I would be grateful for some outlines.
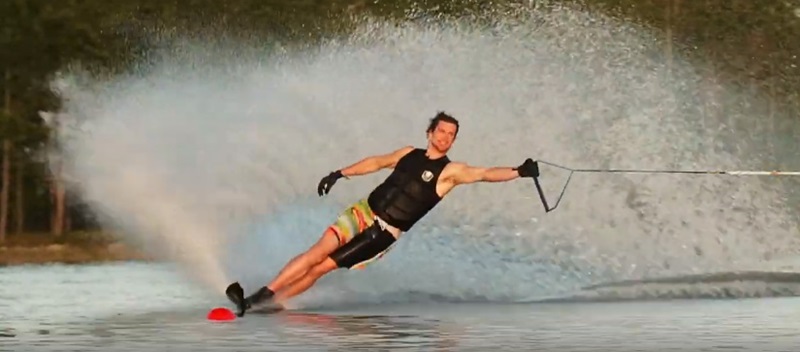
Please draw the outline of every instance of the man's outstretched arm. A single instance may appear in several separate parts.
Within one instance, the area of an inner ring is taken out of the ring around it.
[[[387,154],[377,155],[367,157],[359,161],[344,168],[340,169],[340,171],[344,177],[358,176],[372,173],[385,168],[393,168],[403,156],[414,148],[410,146],[406,146]]]
[[[529,158],[524,163],[516,167],[478,167],[465,164],[459,164],[455,170],[452,178],[455,184],[468,184],[478,182],[504,182],[513,180],[522,177],[539,177],[538,165]]]
[[[351,165],[333,172],[321,179],[318,185],[318,194],[321,196],[328,193],[337,180],[342,177],[348,178],[352,176],[364,175],[375,172],[384,168],[393,168],[401,158],[414,148],[410,146],[406,146],[387,154],[377,155],[367,157]]]

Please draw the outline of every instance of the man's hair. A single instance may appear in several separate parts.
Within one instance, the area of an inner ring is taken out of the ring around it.
[[[430,121],[427,131],[429,133],[433,132],[438,125],[439,122],[446,122],[454,124],[456,127],[456,131],[455,135],[457,136],[459,128],[459,124],[458,120],[442,111],[439,111]]]

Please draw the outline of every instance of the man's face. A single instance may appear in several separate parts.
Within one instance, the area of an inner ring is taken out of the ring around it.
[[[430,144],[441,153],[446,153],[451,148],[456,136],[457,128],[455,124],[443,121],[439,121],[433,131],[428,134]]]

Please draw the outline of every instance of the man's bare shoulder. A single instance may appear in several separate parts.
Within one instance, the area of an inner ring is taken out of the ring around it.
[[[391,154],[399,156],[401,156],[401,157],[407,154],[415,149],[415,147],[411,145],[407,145],[402,147],[401,147],[392,152]]]
[[[461,161],[450,161],[445,167],[445,169],[456,170],[465,168],[470,166],[465,162]]]
[[[456,186],[461,183],[461,179],[463,179],[465,172],[471,167],[466,162],[458,161],[451,161],[443,169],[439,179],[439,183],[437,186],[437,191],[440,195],[444,196],[450,192]]]
[[[466,162],[460,161],[450,161],[445,167],[442,171],[442,176],[445,178],[451,177],[458,174],[462,172],[470,167]]]
[[[381,167],[389,167],[393,168],[399,161],[402,158],[413,150],[415,147],[409,145],[402,147],[395,150],[376,157]]]

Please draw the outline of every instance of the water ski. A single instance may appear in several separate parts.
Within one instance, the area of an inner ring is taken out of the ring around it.
[[[250,309],[247,311],[251,314],[271,314],[283,311],[285,309],[282,305],[276,304],[268,304],[261,306],[257,306]]]
[[[226,295],[233,304],[236,305],[238,312],[235,314],[239,317],[244,316],[245,312],[249,310],[254,313],[261,313],[266,314],[279,312],[285,309],[282,305],[266,300],[263,305],[257,302],[254,305],[248,302],[244,295],[244,290],[238,282],[234,282],[226,288]]]

